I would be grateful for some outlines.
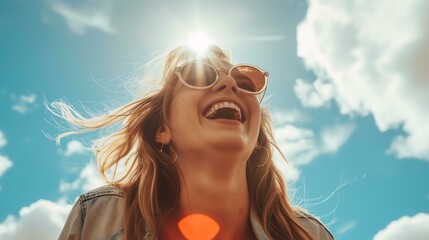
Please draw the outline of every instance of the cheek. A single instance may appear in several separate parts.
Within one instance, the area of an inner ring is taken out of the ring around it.
[[[261,120],[261,112],[259,108],[256,112],[255,117],[255,122],[253,128],[255,131],[256,135],[258,135],[260,130]]]
[[[251,127],[253,131],[256,136],[259,134],[261,121],[261,116],[262,112],[259,102],[253,102],[253,100],[249,106],[251,117]]]
[[[261,118],[261,107],[259,103],[256,99],[252,99],[250,100],[248,105],[251,116],[252,117],[259,123]]]
[[[184,121],[187,115],[186,114],[186,105],[183,96],[176,96],[171,105],[170,114],[169,119],[173,126],[180,124],[180,122]]]
[[[169,119],[171,126],[176,132],[182,130],[188,131],[188,127],[196,120],[198,116],[196,115],[197,111],[197,102],[191,94],[180,93],[175,96],[172,102],[169,114]]]

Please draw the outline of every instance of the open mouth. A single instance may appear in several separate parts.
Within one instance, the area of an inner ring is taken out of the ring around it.
[[[225,101],[223,102],[216,103],[209,107],[208,110],[204,113],[204,117],[211,120],[218,119],[223,119],[234,120],[242,122],[244,121],[240,107],[236,104],[232,102]]]

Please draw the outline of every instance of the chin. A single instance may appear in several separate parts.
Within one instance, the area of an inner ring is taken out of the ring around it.
[[[232,151],[238,151],[242,150],[244,151],[248,145],[249,144],[245,142],[241,140],[243,139],[231,138],[232,139],[226,138],[221,138],[221,140],[218,140],[212,143],[211,145],[213,145],[217,150]]]

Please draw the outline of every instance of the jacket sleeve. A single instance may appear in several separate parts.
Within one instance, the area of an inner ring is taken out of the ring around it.
[[[82,204],[81,199],[78,199],[78,200],[74,205],[70,213],[69,214],[61,233],[60,232],[59,240],[80,240],[83,226],[84,218]]]

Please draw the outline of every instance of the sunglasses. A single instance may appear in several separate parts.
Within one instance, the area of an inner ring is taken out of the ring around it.
[[[178,67],[176,67],[176,73],[180,81],[185,85],[193,89],[206,89],[211,87],[216,84],[219,79],[219,74],[217,69],[210,64],[199,61],[192,61]],[[235,80],[236,84],[240,90],[248,94],[256,95],[261,93],[266,89],[269,73],[262,70],[255,66],[244,64],[238,64],[240,65],[235,65],[229,69],[228,76],[232,77]]]

